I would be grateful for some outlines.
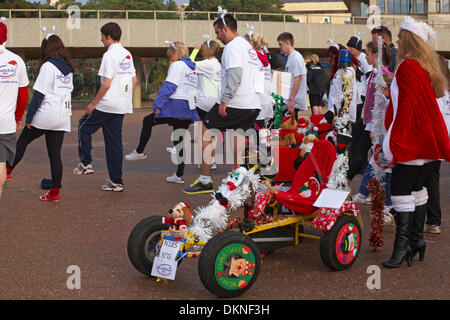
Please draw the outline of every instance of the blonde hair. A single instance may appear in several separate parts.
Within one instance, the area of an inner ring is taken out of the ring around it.
[[[256,50],[262,50],[265,46],[267,49],[268,43],[268,42],[264,37],[264,36],[256,34],[257,33],[252,33],[251,40],[248,34],[247,33],[244,37],[255,49]]]
[[[320,60],[318,55],[316,54],[312,54],[310,58],[313,63],[315,64],[319,63]]]
[[[401,40],[401,45],[398,51],[397,60],[397,67],[404,58],[407,57],[417,61],[423,69],[427,71],[434,93],[437,98],[442,97],[447,87],[447,80],[442,72],[439,64],[438,55],[426,42],[416,35],[409,31],[401,29],[398,36]]]
[[[179,41],[171,43],[171,44],[167,51],[167,56],[169,57],[175,53],[179,54],[178,55],[179,60],[180,59],[184,57],[189,56],[189,52],[187,47],[185,46],[183,42],[177,42]]]
[[[209,40],[209,47],[208,45],[208,41],[203,42],[200,49],[200,54],[201,54],[203,58],[207,58],[214,57],[218,58],[220,50],[220,45],[217,41],[211,40]]]

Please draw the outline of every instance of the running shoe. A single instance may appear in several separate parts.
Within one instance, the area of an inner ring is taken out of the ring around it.
[[[184,184],[184,178],[183,176],[179,177],[178,177],[175,172],[173,175],[166,178],[166,181],[171,183]]]
[[[430,225],[426,224],[424,230],[424,232],[434,234],[439,234],[441,233],[441,229],[440,226],[436,225]]]
[[[124,188],[123,184],[118,184],[111,182],[113,181],[108,181],[108,183],[104,185],[101,186],[101,189],[104,191],[123,192]]]
[[[357,195],[352,196],[352,201],[358,204],[370,204],[370,198],[369,196],[365,196],[359,193],[355,194]]]
[[[134,150],[129,154],[125,155],[125,159],[129,161],[133,161],[146,159],[147,158],[147,154],[143,153],[139,153],[135,150]]]
[[[59,202],[60,200],[60,196],[58,195],[51,195],[50,192],[47,192],[47,193],[41,196],[40,195],[40,200],[46,201],[50,201]]]
[[[6,181],[9,182],[7,181],[12,181],[12,177],[11,176],[8,172],[7,175]]]
[[[197,180],[195,180],[193,184],[192,184],[188,187],[184,188],[184,193],[189,194],[201,194],[210,193],[214,192],[213,188],[213,184],[211,180],[206,186],[205,184],[201,183],[200,178],[197,178]]]
[[[74,168],[73,173],[77,175],[84,175],[93,174],[94,172],[93,168],[91,164],[86,165],[86,166],[84,165],[80,162],[78,166],[79,167]]]

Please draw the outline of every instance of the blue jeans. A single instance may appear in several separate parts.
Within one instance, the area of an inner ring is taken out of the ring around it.
[[[374,167],[369,163],[363,176],[358,192],[362,195],[367,196],[365,197],[369,196],[370,192],[367,188],[367,186],[369,182],[373,177],[372,168]],[[382,180],[383,183],[385,188],[385,199],[386,197],[385,205],[390,206],[392,205],[391,198],[390,186],[391,180],[391,174],[386,172]]]

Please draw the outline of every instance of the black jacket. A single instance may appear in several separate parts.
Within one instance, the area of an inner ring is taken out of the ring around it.
[[[317,64],[312,66],[308,68],[307,79],[307,85],[309,89],[309,94],[318,95],[323,95],[326,91],[326,76],[325,71],[319,62]]]

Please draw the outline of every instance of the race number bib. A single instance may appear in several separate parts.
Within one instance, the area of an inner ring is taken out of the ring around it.
[[[254,83],[255,92],[260,93],[264,93],[264,88],[265,76],[263,71],[259,71],[255,74]]]
[[[119,92],[119,96],[123,98],[128,98],[131,96],[132,88],[132,82],[130,78],[123,78],[125,79],[121,79],[120,84]]]
[[[170,239],[174,237],[166,237],[164,240],[160,250],[159,255],[154,257],[154,260],[151,273],[152,276],[173,280],[175,279],[178,263],[176,260],[177,254],[182,244],[180,241],[174,241]]]
[[[62,118],[66,118],[72,115],[71,108],[71,99],[70,95],[66,95],[61,98],[60,113],[60,117]]]
[[[190,110],[195,110],[198,106],[198,99],[199,91],[197,90],[193,90],[188,93],[188,98],[189,106]]]

